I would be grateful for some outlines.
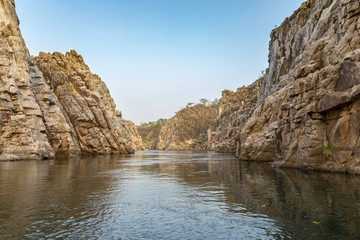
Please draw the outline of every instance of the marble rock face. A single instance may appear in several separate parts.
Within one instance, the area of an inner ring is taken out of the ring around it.
[[[216,128],[224,131],[215,139],[210,137],[209,145],[216,150],[222,150],[236,152],[237,156],[244,160],[270,161],[277,166],[303,168],[317,170],[360,173],[360,2],[356,0],[308,0],[278,27],[272,31],[269,49],[269,65],[262,84],[260,94],[252,110],[241,114],[242,106],[223,122],[228,125]],[[233,140],[227,137],[232,129],[236,129]],[[228,126],[230,130],[224,130]]]
[[[207,138],[208,134],[207,131],[216,118],[217,105],[206,106],[202,104],[199,104],[194,106],[185,108],[177,112],[175,116],[167,120],[162,127],[158,138],[152,147],[153,149],[168,150],[203,150],[207,148]]]
[[[105,84],[96,74],[92,74],[89,68],[85,63],[81,55],[80,55],[73,50],[64,54],[56,52],[52,54],[41,52],[38,57],[34,57],[34,61],[43,74],[46,82],[50,86],[59,107],[70,127],[70,133],[75,142],[76,148],[80,149],[82,153],[98,153],[103,154],[132,152],[135,149],[142,150],[141,139],[133,123],[122,119],[121,113],[115,110],[115,104]]]
[[[249,86],[245,86],[238,88],[235,92],[227,90],[223,90],[217,112],[217,117],[215,121],[211,126],[208,132],[208,149],[217,152],[230,152],[235,153],[240,136],[241,128],[247,120],[254,110],[261,91],[261,85],[264,79],[263,77],[262,77]]]
[[[141,142],[133,143],[133,139],[137,138],[136,134],[129,132],[127,123],[123,121],[117,112],[105,85],[99,78],[87,72],[88,68],[84,63],[78,61],[83,59],[73,51],[65,55],[76,65],[72,66],[69,62],[62,66],[63,62],[56,61],[67,60],[65,56],[57,53],[53,55],[48,63],[42,65],[51,67],[50,64],[55,64],[56,71],[47,73],[46,78],[31,58],[18,26],[19,22],[15,10],[15,4],[13,0],[2,0],[0,7],[0,110],[0,160],[37,159],[54,158],[56,154],[69,155],[80,153],[132,153],[134,148],[141,148]],[[82,77],[89,77],[89,79],[82,79]],[[40,62],[41,56],[36,60]]]

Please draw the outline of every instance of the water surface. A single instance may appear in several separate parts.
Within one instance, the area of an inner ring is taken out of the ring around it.
[[[266,163],[242,162],[229,155],[210,152],[180,152],[145,151],[127,156],[103,156],[43,161],[0,162],[0,239],[360,239],[360,177],[353,175],[313,172],[290,169],[273,169]]]

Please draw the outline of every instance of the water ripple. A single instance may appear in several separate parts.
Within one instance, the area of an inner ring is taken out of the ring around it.
[[[76,160],[32,161],[0,164],[0,239],[357,239],[360,235],[360,177],[337,174],[308,173],[289,169],[273,169],[265,163],[240,162],[230,155],[207,152],[178,152],[145,151],[129,156],[95,157],[81,158]]]

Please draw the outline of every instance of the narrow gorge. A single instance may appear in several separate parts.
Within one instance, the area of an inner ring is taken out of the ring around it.
[[[218,105],[205,106],[201,104],[183,109],[163,124],[156,140],[152,140],[150,148],[173,150],[199,149],[233,153],[242,160],[270,162],[274,166],[354,173],[360,173],[360,114],[359,110],[360,82],[360,2],[353,0],[308,0],[278,27],[272,31],[269,47],[269,65],[262,77],[249,86],[240,88],[235,92],[224,90]],[[81,154],[107,154],[130,153],[143,149],[142,140],[134,124],[122,118],[121,113],[115,109],[115,104],[105,84],[96,74],[92,74],[81,56],[74,50],[67,53],[42,53],[32,59],[20,33],[14,0],[2,0],[1,4],[0,75],[2,81],[0,98],[1,110],[1,147],[0,160],[35,159],[48,159],[57,156],[71,156]]]
[[[112,1],[110,5],[100,1],[39,1],[17,0],[17,11],[24,24],[20,28],[14,0],[0,0],[0,239],[282,239],[315,240],[360,239],[360,0],[312,0],[246,1]],[[263,62],[259,58],[268,45],[268,62]],[[282,21],[281,25],[272,30],[270,40],[263,34]],[[247,76],[256,76],[245,86],[241,86]],[[143,124],[144,119],[158,119]]]

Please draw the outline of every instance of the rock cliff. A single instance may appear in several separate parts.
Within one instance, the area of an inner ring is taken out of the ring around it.
[[[120,124],[120,129],[122,132],[122,136],[124,136],[126,140],[130,143],[131,148],[135,149],[136,150],[144,150],[145,148],[143,145],[142,139],[138,132],[137,128],[133,122],[128,120],[122,119],[121,116],[119,120],[119,118],[117,118]]]
[[[61,139],[56,139],[64,142],[68,151],[74,152],[74,144],[69,134],[70,130],[61,112],[55,103],[54,98],[49,87],[46,83],[41,74],[31,60],[30,55],[26,47],[18,26],[19,22],[15,10],[15,3],[11,0],[2,0],[0,7],[0,78],[1,82],[0,89],[0,109],[1,113],[0,126],[1,131],[0,136],[0,160],[51,158],[55,156],[55,149],[51,146],[46,127],[47,123],[52,122],[54,126],[61,133]],[[45,115],[40,106],[48,110],[51,114]],[[38,102],[39,98],[45,99],[39,104]],[[59,138],[59,136],[54,136],[54,138]]]
[[[239,141],[241,128],[246,120],[247,120],[255,108],[255,105],[259,97],[262,83],[264,78],[262,77],[249,86],[245,86],[238,88],[236,92],[225,90],[222,93],[222,98],[220,99],[216,121],[214,123],[208,131],[208,149],[219,152],[236,152],[236,145]]]
[[[136,127],[142,139],[143,146],[147,149],[156,149],[156,143],[158,139],[162,127],[165,123],[167,119],[160,119],[158,120],[153,122],[143,123]]]
[[[52,90],[58,105],[65,117],[66,121],[70,127],[70,134],[75,143],[75,145],[83,153],[96,153],[105,154],[130,152],[134,149],[142,149],[141,141],[134,124],[121,118],[121,113],[115,110],[115,104],[105,84],[96,74],[91,74],[89,67],[85,64],[81,55],[80,55],[73,50],[64,54],[56,52],[52,54],[41,52],[38,57],[34,57],[34,61],[44,75],[46,82]]]
[[[231,149],[236,144],[237,155],[244,160],[255,160],[272,162],[275,166],[305,168],[313,170],[323,170],[356,173],[360,173],[360,42],[360,2],[356,0],[308,0],[278,27],[272,31],[269,49],[269,64],[264,81],[261,88],[261,93],[253,111],[245,122],[239,114],[232,120],[241,122],[238,128],[239,139],[232,142]]]
[[[73,93],[62,93],[57,96],[54,92],[61,93],[61,87],[56,90],[51,87],[59,86],[65,75],[60,72],[56,72],[54,81],[45,80],[42,73],[34,63],[22,37],[18,26],[19,22],[15,10],[15,4],[13,0],[0,0],[0,109],[1,113],[0,124],[0,160],[35,159],[53,158],[57,154],[72,155],[78,153],[125,153],[132,152],[132,145],[127,137],[117,133],[114,129],[117,128],[117,122],[111,122],[112,125],[104,128],[100,126],[94,129],[90,128],[95,116],[99,118],[97,123],[105,124],[105,121],[112,121],[116,113],[111,111],[113,105],[103,106],[104,102],[96,101],[99,95],[106,93],[104,84],[100,81],[93,86],[86,91],[82,87],[73,83],[72,88]],[[82,91],[86,92],[86,98],[71,99],[71,97]],[[86,110],[75,108],[77,100],[80,106],[88,100],[88,106]],[[74,81],[80,80],[76,77],[83,76],[74,74]],[[66,102],[65,107],[59,100]],[[111,96],[105,94],[105,99]],[[100,89],[102,92],[94,93]],[[73,112],[69,113],[71,107]],[[76,115],[75,119],[70,118]],[[93,112],[89,110],[93,107]]]
[[[208,134],[207,131],[216,118],[217,105],[213,104],[209,106],[202,104],[198,104],[191,107],[187,107],[183,109],[176,113],[176,115],[165,122],[161,129],[158,140],[154,144],[153,148],[163,150],[197,150],[206,149],[208,140],[207,137]]]

